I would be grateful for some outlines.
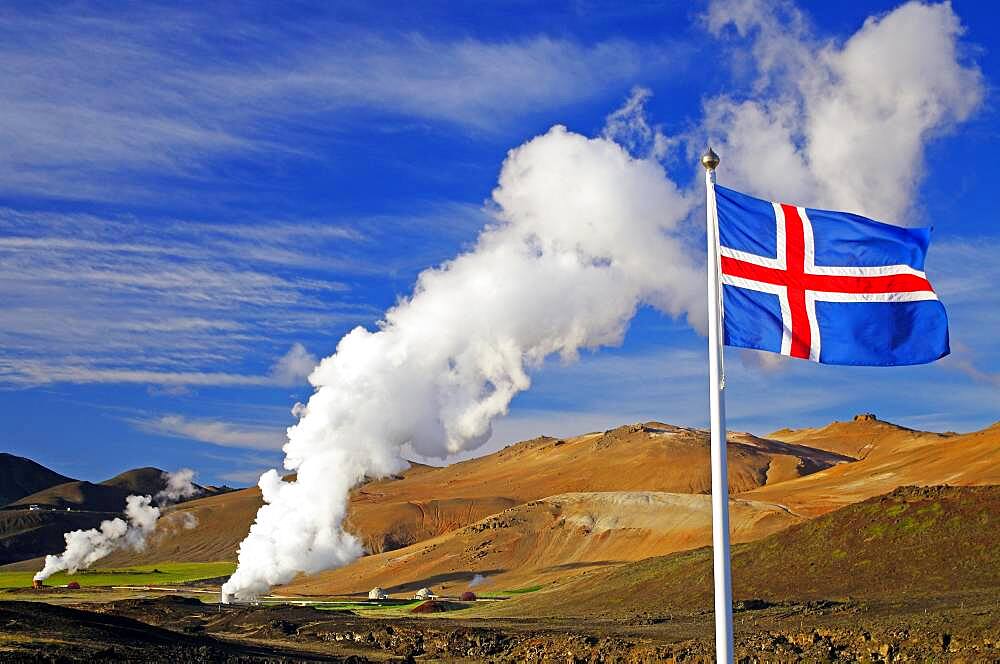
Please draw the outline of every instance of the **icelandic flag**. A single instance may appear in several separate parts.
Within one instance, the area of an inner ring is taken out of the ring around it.
[[[763,350],[828,364],[891,366],[929,363],[950,353],[946,312],[923,271],[930,235],[930,228],[905,228],[889,225],[849,213],[811,209],[762,200],[715,185],[723,292],[724,339],[725,345]]]

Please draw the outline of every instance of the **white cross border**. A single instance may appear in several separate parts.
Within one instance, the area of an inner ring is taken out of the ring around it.
[[[821,339],[815,305],[817,301],[838,302],[905,302],[937,300],[937,294],[933,291],[893,292],[889,293],[851,293],[805,290],[805,304],[810,327],[810,344],[809,361],[820,362]],[[815,261],[815,244],[812,225],[804,207],[796,207],[803,227],[804,251],[804,270],[806,274],[827,276],[868,277],[908,274],[926,279],[926,273],[904,264],[881,266],[816,266]],[[767,268],[783,271],[787,271],[786,240],[786,219],[780,203],[772,202],[776,223],[776,258],[762,256],[720,245],[720,255]],[[723,284],[776,295],[779,301],[782,323],[781,355],[790,355],[792,336],[790,308],[786,286],[727,275],[723,273],[721,277]]]

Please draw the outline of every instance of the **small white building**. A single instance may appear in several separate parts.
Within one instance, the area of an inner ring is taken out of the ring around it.
[[[380,587],[376,587],[371,589],[367,597],[371,600],[381,600],[388,599],[389,597],[388,593]]]
[[[433,599],[437,597],[430,589],[425,587],[418,590],[414,595],[414,599],[423,600]]]

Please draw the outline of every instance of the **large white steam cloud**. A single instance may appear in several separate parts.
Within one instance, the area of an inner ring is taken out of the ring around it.
[[[413,295],[389,311],[377,331],[354,328],[309,377],[316,391],[289,432],[284,468],[298,472],[296,481],[285,482],[272,470],[259,479],[265,502],[240,549],[238,570],[223,587],[223,601],[250,599],[296,576],[344,564],[363,554],[360,542],[342,529],[350,489],[364,479],[398,472],[407,467],[400,450],[438,457],[477,446],[490,437],[492,420],[506,413],[513,396],[530,385],[528,370],[553,354],[572,361],[581,349],[619,344],[636,309],[644,303],[703,327],[703,278],[700,253],[686,248],[683,225],[701,196],[699,188],[685,195],[657,162],[673,144],[639,114],[645,93],[639,90],[622,110],[612,115],[602,138],[587,138],[557,126],[509,153],[494,192],[495,223],[483,230],[473,250],[419,276]],[[802,31],[778,46],[767,42],[780,23],[769,6],[748,2],[713,6],[707,19],[713,31],[730,24],[758,34],[756,53],[762,77],[757,89],[769,99],[716,99],[711,102],[701,134],[724,139],[722,181],[802,203],[900,214],[917,181],[924,142],[931,132],[969,114],[981,95],[978,73],[957,64],[955,42],[960,28],[949,6],[908,5],[864,27],[842,47],[824,45],[816,64],[809,61]],[[916,64],[903,63],[899,50],[910,39],[920,39]],[[898,151],[890,168],[871,147],[873,140]],[[647,143],[646,158],[633,158],[615,139],[634,147],[636,141]],[[864,85],[887,83],[872,94],[870,108],[862,102]]]
[[[72,531],[64,534],[66,548],[62,554],[46,556],[44,568],[34,575],[34,580],[43,581],[59,571],[67,571],[71,574],[88,567],[117,550],[126,548],[138,551],[145,549],[147,540],[156,530],[161,513],[160,507],[197,494],[200,490],[193,484],[194,470],[182,469],[174,473],[164,473],[165,488],[155,495],[159,506],[153,505],[154,498],[148,495],[130,495],[126,497],[125,519],[118,518],[102,521],[97,528]],[[186,521],[182,527],[189,528],[197,525]]]

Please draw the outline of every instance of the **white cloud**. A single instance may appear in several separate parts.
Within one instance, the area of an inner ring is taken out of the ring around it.
[[[660,51],[646,51],[623,39],[588,45],[542,35],[518,40],[489,42],[469,38],[445,42],[414,34],[389,38],[369,34],[306,47],[278,63],[267,64],[251,75],[245,72],[204,77],[205,89],[221,90],[233,97],[265,104],[297,95],[311,108],[326,110],[347,107],[372,107],[391,112],[454,123],[489,132],[509,124],[511,117],[586,99],[634,77],[650,65],[663,65]]]
[[[0,359],[0,381],[15,385],[32,386],[59,383],[87,384],[92,383],[137,383],[162,386],[250,386],[271,385],[276,382],[270,375],[259,376],[217,372],[179,372],[157,371],[117,368],[102,368],[86,365],[81,366],[59,365],[29,360],[12,360]]]
[[[984,94],[982,76],[977,66],[964,64],[957,48],[963,29],[949,3],[934,5],[910,2],[882,16],[869,18],[845,43],[822,42],[812,37],[800,13],[789,5],[763,0],[744,0],[736,3],[712,2],[708,14],[708,27],[719,34],[729,25],[752,40],[752,52],[759,75],[748,98],[726,95],[706,101],[706,128],[723,158],[720,181],[768,198],[778,198],[813,206],[854,211],[898,224],[918,222],[912,214],[916,188],[922,174],[924,150],[929,138],[965,119],[977,108]]]
[[[278,427],[258,425],[238,425],[218,420],[189,418],[179,415],[167,415],[156,418],[141,420],[133,420],[132,424],[141,430],[153,433],[214,444],[219,446],[268,450],[280,449],[285,441],[285,430]]]

